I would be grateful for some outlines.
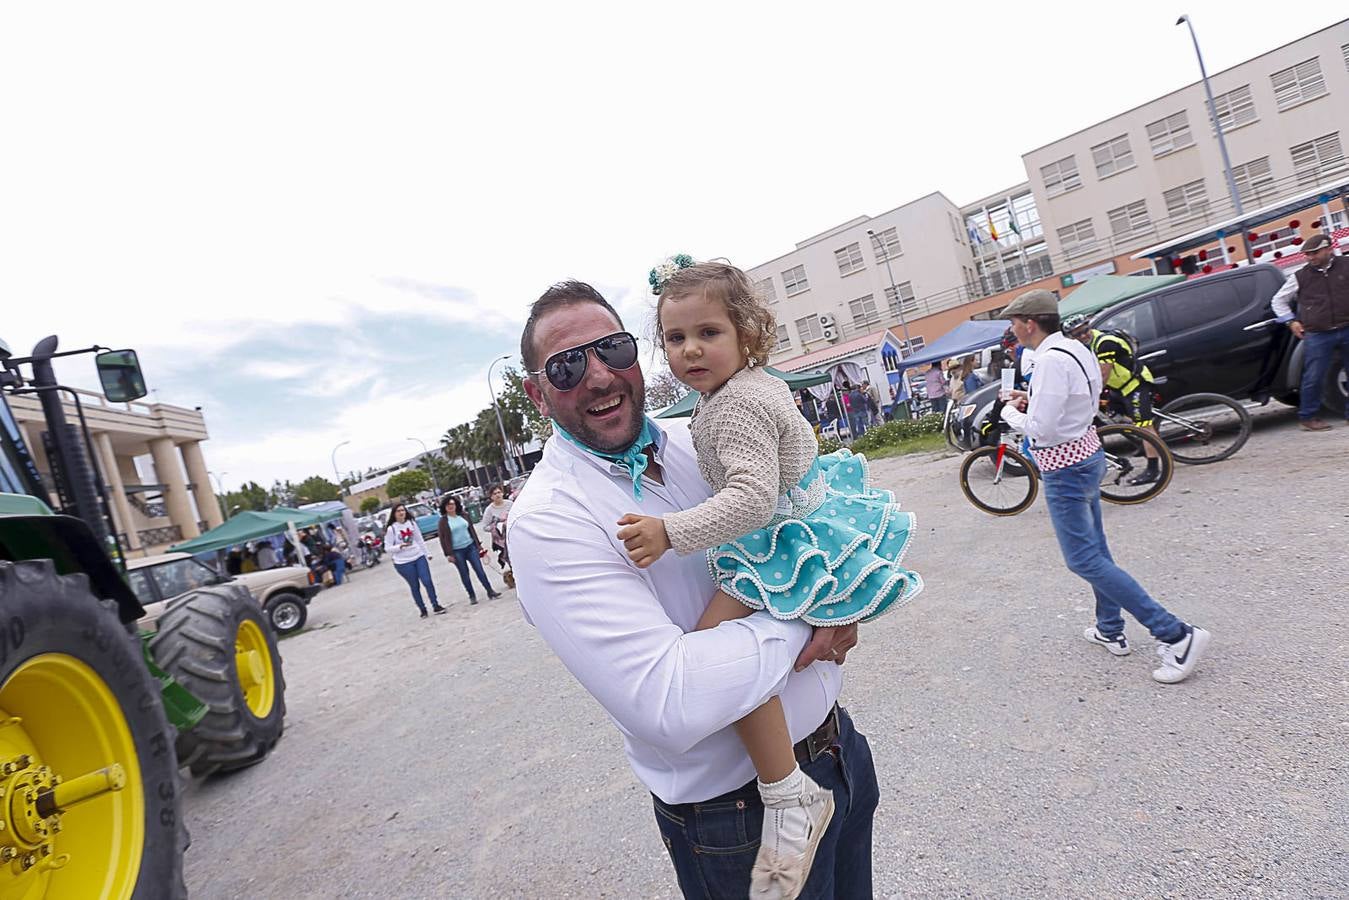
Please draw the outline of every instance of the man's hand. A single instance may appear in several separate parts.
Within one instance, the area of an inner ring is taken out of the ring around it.
[[[857,624],[843,626],[815,628],[811,639],[799,656],[795,664],[795,671],[799,673],[817,660],[826,660],[841,665],[845,662],[847,653],[857,644]]]
[[[650,567],[664,552],[672,548],[663,520],[657,517],[626,514],[616,523],[622,527],[616,536],[623,541],[631,560],[640,568]]]
[[[1289,327],[1295,337],[1300,340],[1304,338],[1305,330],[1303,324],[1299,321],[1293,320],[1289,322]]]

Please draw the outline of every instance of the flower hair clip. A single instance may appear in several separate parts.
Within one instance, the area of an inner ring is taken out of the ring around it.
[[[659,264],[649,272],[649,281],[653,294],[660,295],[669,281],[678,271],[695,265],[694,259],[686,254],[678,254],[667,259]]]

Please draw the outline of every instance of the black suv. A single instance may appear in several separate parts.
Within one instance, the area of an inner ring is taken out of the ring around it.
[[[1277,322],[1269,302],[1287,277],[1285,272],[1270,264],[1259,264],[1174,284],[1106,308],[1093,317],[1092,328],[1127,331],[1139,341],[1140,358],[1155,376],[1167,380],[1156,388],[1164,403],[1186,394],[1205,391],[1262,403],[1272,398],[1291,405],[1297,402],[1302,367],[1303,347],[1285,325]],[[948,439],[967,451],[978,445],[977,427],[996,399],[998,387],[995,382],[966,397],[948,422]],[[1326,407],[1336,414],[1343,412],[1347,392],[1345,360],[1331,366],[1324,393]]]

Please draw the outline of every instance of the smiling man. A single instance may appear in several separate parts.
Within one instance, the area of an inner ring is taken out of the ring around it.
[[[653,795],[656,821],[687,897],[749,896],[750,874],[758,849],[763,812],[752,763],[731,725],[772,697],[780,696],[800,767],[835,796],[838,811],[818,847],[805,898],[871,896],[871,828],[879,795],[869,747],[836,701],[842,683],[839,665],[856,641],[856,625],[816,630],[799,621],[778,621],[763,611],[701,631],[694,630],[716,588],[703,555],[665,554],[645,570],[633,564],[617,535],[619,518],[636,508],[642,515],[661,516],[692,508],[712,495],[701,475],[686,428],[663,429],[644,415],[644,385],[635,340],[603,297],[587,284],[566,281],[551,288],[533,304],[521,341],[528,395],[556,429],[507,523],[519,594],[526,616],[579,682],[603,706],[622,735],[632,770]]]

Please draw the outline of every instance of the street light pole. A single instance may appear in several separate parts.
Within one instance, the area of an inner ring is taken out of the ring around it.
[[[208,475],[215,479],[219,505],[224,519],[228,522],[230,515],[226,507],[225,496],[225,491],[223,487],[223,478],[228,472],[216,473],[208,471]]]
[[[441,493],[433,466],[427,459],[429,451],[425,442],[418,438],[408,437],[407,440],[413,441],[422,444],[423,450],[422,461],[432,478],[435,492],[438,498]]]
[[[1188,27],[1198,62],[1209,109],[1219,146],[1229,193],[1237,216],[1244,216],[1244,210],[1235,181],[1223,130],[1220,124],[1213,95],[1203,59],[1194,29],[1188,14],[1182,16],[1176,21],[1176,25],[1184,24]]]
[[[889,255],[888,250],[884,252],[884,259],[891,286],[905,339],[905,356],[913,354],[913,349],[905,315],[903,309],[903,304],[899,296],[894,278]],[[879,241],[874,230],[868,229],[867,233],[873,241],[873,250],[880,252],[880,246]]]
[[[339,495],[342,492],[341,481],[342,480],[336,464],[335,457],[337,450],[352,442],[349,440],[345,440],[334,447],[331,454],[331,459],[332,465],[335,475],[336,481],[339,487]]]
[[[502,444],[503,454],[507,469],[511,477],[520,475],[514,459],[510,454],[503,421],[492,384],[492,371],[496,364],[512,357],[509,353],[496,359],[490,364],[487,377],[490,396],[497,420]]]

